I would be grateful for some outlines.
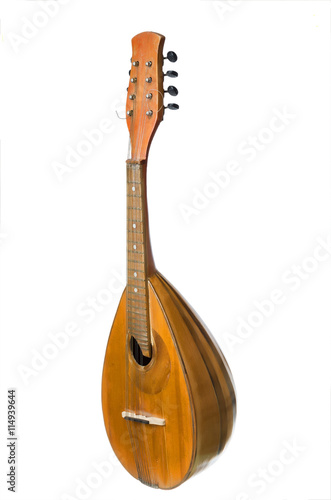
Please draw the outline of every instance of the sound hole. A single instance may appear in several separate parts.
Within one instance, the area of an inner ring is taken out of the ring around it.
[[[131,336],[130,343],[131,350],[134,358],[137,363],[141,366],[147,366],[151,360],[151,357],[144,356],[140,347],[138,343],[135,338]]]

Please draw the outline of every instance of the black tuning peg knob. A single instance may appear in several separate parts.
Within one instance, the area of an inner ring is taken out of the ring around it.
[[[169,103],[167,107],[164,108],[166,109],[177,110],[179,109],[179,105],[174,103]]]
[[[169,86],[167,90],[166,90],[163,92],[168,93],[172,96],[177,96],[178,94],[178,90],[177,88],[173,86]]]
[[[178,73],[175,71],[167,71],[164,75],[164,76],[168,76],[169,77],[174,78],[178,77]]]
[[[164,57],[164,59],[168,59],[169,61],[174,63],[175,62],[176,62],[178,58],[176,53],[172,51],[170,51],[168,52],[166,57]]]

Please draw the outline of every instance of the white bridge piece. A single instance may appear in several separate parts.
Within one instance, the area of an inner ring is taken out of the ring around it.
[[[144,415],[136,414],[132,412],[126,411],[122,411],[122,417],[127,420],[143,423],[153,425],[165,426],[165,419],[160,418],[151,416],[148,417]]]

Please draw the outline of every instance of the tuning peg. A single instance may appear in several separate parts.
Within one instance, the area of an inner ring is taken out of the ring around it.
[[[164,59],[168,59],[169,61],[174,63],[175,62],[176,62],[178,58],[176,53],[172,51],[170,51],[168,52],[166,57],[164,57]]]
[[[165,93],[169,93],[172,96],[177,96],[178,94],[178,90],[177,88],[173,86],[169,86],[167,90],[164,90]]]
[[[170,104],[163,109],[179,110],[177,109],[179,109],[179,105],[174,103],[170,103]]]
[[[164,76],[168,76],[169,77],[174,78],[178,77],[178,73],[175,71],[167,71],[164,75]]]

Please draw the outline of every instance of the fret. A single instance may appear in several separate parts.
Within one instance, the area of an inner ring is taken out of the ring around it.
[[[147,315],[146,311],[148,311],[148,309],[147,308],[143,308],[139,309],[140,308],[135,308],[131,307],[130,309],[127,309],[127,313],[133,317],[137,314],[139,316],[137,317],[142,316],[146,317]]]
[[[141,300],[137,299],[133,299],[129,297],[127,297],[127,300],[135,302],[143,303],[146,304],[146,301]]]
[[[139,308],[140,306],[141,305],[135,306],[132,304],[127,304],[127,311],[130,312],[132,307]],[[148,309],[148,307],[141,307],[142,310],[143,308],[146,312]],[[145,301],[144,304],[145,305],[147,305]]]
[[[144,234],[144,231],[130,230],[129,230],[126,232],[137,234]]]
[[[139,315],[136,316],[137,312],[129,309],[127,309],[128,319],[129,322],[134,322],[137,318],[138,322],[145,318],[147,324],[147,308],[144,313],[144,317],[144,318],[141,318],[142,315],[143,317],[143,314]],[[136,325],[139,326],[144,326],[142,325]]]
[[[133,330],[133,332],[137,330],[137,332],[141,333],[146,334],[148,327],[146,323],[146,326],[145,326],[141,324],[136,324],[138,325],[131,324],[130,327],[129,326],[131,333]],[[138,328],[140,326],[142,327],[139,331]]]
[[[139,339],[140,339],[144,342],[146,341],[144,340],[148,338],[147,332],[146,335],[140,335],[136,333],[133,332],[130,334],[138,338]]]
[[[139,281],[146,282],[146,280],[141,278],[135,277],[128,277],[128,280],[132,280],[135,281],[135,280]]]
[[[127,181],[127,183],[132,184],[130,183],[135,184],[141,184],[141,182],[139,181]]]
[[[137,326],[136,326],[132,328],[129,325],[129,328],[128,328],[131,333],[134,333],[132,332],[137,331],[139,333],[147,334],[147,330],[146,328],[142,329],[141,329]]]
[[[127,311],[130,320],[133,319],[134,321],[136,313],[137,315],[137,319],[141,320],[140,316],[144,316],[147,320],[147,313],[148,309],[145,309],[143,310],[144,312],[140,314],[139,315],[137,310],[133,310],[132,308],[128,308]]]
[[[146,310],[148,309],[143,309],[145,310],[141,312],[139,309],[134,310],[132,309],[129,311],[128,311],[130,314],[135,315],[137,314],[139,316],[145,316],[146,318]]]
[[[138,329],[138,327],[136,328],[129,328],[129,332],[132,334],[136,334],[141,337],[146,337],[148,335],[148,331],[147,328],[142,329]]]
[[[132,262],[140,264],[144,264],[144,261],[140,261],[131,259],[128,259],[128,262]]]
[[[137,312],[129,309],[127,311],[128,315],[128,319],[133,322],[137,320],[138,322],[144,321],[145,323],[149,322],[147,320],[147,310],[142,314],[138,315]]]
[[[136,331],[136,330],[140,333],[146,333],[149,324],[146,318],[146,314],[142,315],[136,315],[136,313],[128,313],[128,317],[129,319],[128,324],[128,328],[132,331]]]
[[[146,341],[144,340],[140,340],[139,338],[138,343],[138,344],[142,346],[143,348],[147,348],[149,344],[147,339]]]
[[[142,318],[136,317],[134,317],[134,320],[130,318],[131,320],[131,324],[134,324],[136,320],[137,321],[142,322],[146,324],[147,324],[147,320]],[[140,325],[138,322],[137,326],[141,326],[143,325]]]
[[[129,328],[128,330],[128,334],[132,335],[136,335],[141,338],[148,338],[149,334],[148,333],[148,329],[146,328],[143,330],[139,330],[135,328]]]
[[[137,341],[141,348],[144,349],[148,349],[149,344],[148,341],[145,341],[139,340]]]
[[[145,297],[146,295],[145,294],[141,294],[138,292],[127,292],[132,295],[136,295]]]
[[[128,273],[137,272],[137,276],[139,272],[141,276],[144,276],[144,272],[145,270],[144,266],[144,262],[140,262],[139,265],[141,267],[138,267],[138,264],[131,264],[132,267],[129,267],[130,262],[128,265],[127,268]]]
[[[129,330],[132,331],[138,331],[140,333],[145,333],[147,332],[147,328],[140,324],[138,325],[134,325],[130,324],[128,327]]]
[[[127,307],[127,313],[133,316],[136,312],[133,308],[144,311],[145,316],[147,316],[148,307],[144,308],[146,307],[135,306],[131,304],[128,304]],[[147,305],[146,303],[145,305]]]
[[[140,335],[133,333],[130,334],[136,337],[143,342],[147,342],[148,341],[148,337],[149,337],[147,333],[144,335]]]
[[[139,195],[130,194],[127,194],[127,197],[132,198],[140,198],[141,200],[141,195],[137,194]]]
[[[133,272],[141,273],[141,276],[144,276],[144,272],[145,268],[143,260],[142,262],[137,262],[134,264],[130,264],[134,267],[129,267],[126,269],[132,273]],[[138,263],[141,267],[140,268],[136,266],[138,266]]]
[[[138,326],[139,325],[134,325],[133,328],[131,328],[134,332],[135,328],[137,328]],[[147,332],[147,324],[145,328],[144,327],[144,332]],[[140,331],[142,331],[141,329]],[[147,336],[147,333],[146,334]]]
[[[136,285],[135,288],[139,289],[138,288],[145,290],[147,288],[142,286]],[[132,286],[134,288],[134,285],[129,285]],[[135,293],[137,293],[136,291]]]
[[[133,207],[127,206],[128,209],[137,210],[142,210],[142,207]]]
[[[139,316],[144,316],[146,319],[148,312],[148,308],[140,308],[136,306],[130,306],[127,310],[128,315],[131,315],[133,318],[136,314],[139,318]]]
[[[132,253],[143,255],[144,255],[145,252],[141,252],[135,249],[130,249],[128,250]]]
[[[141,270],[134,267],[130,267],[129,269],[128,267],[128,279],[138,279],[138,281],[146,281],[144,272],[141,268]],[[141,266],[143,263],[144,262],[141,262]]]
[[[140,346],[141,347],[144,349],[148,348],[149,342],[148,344],[148,340],[138,339],[136,339],[138,343]]]
[[[140,219],[136,219],[127,217],[129,218],[126,219],[130,221],[142,223],[143,221]]]
[[[140,268],[135,265],[131,265],[134,267],[131,267],[127,266],[127,269],[128,277],[132,277],[132,274],[136,272],[137,274],[137,276],[141,276],[145,277],[144,270],[144,264],[142,261],[140,264]]]

